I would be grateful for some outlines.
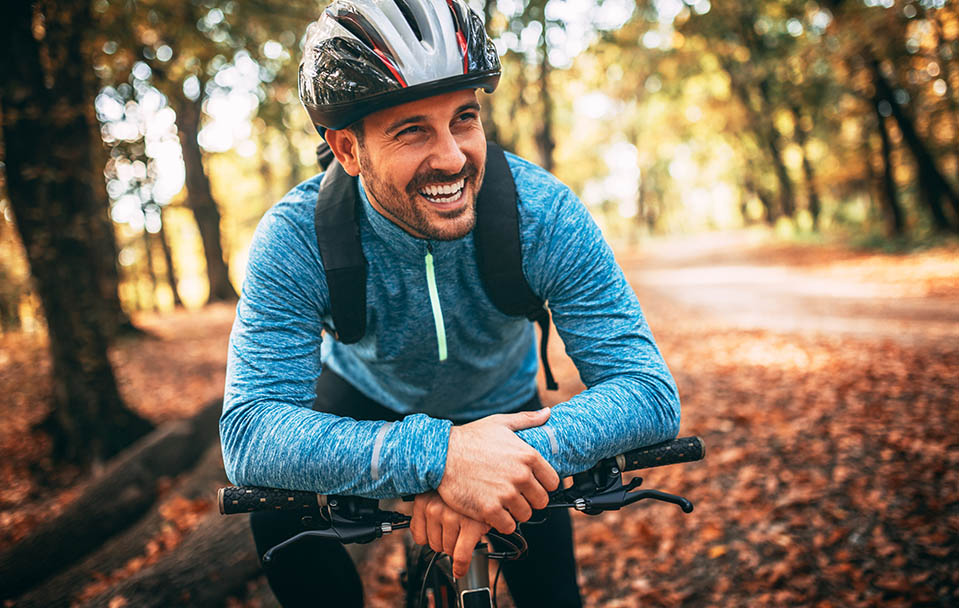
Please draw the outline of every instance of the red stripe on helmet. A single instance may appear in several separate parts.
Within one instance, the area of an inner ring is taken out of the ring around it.
[[[408,85],[403,77],[387,55],[379,49],[374,47],[373,50],[375,54],[379,57],[404,89],[409,86]]]
[[[453,0],[446,0],[448,6],[450,10],[456,32],[456,36],[463,58],[463,72],[464,74],[468,73],[468,54],[467,45],[462,25],[459,21],[459,14],[454,6]]]
[[[457,38],[463,57],[463,72],[464,74],[468,73],[468,57],[467,46],[466,42],[465,37],[462,32],[458,31],[457,34]]]

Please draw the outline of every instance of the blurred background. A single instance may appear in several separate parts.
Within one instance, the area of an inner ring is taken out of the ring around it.
[[[959,10],[952,0],[754,1],[492,0],[470,3],[483,16],[504,65],[499,89],[481,100],[488,138],[552,171],[581,197],[610,241],[642,304],[684,396],[683,434],[701,433],[714,448],[710,462],[650,479],[707,503],[685,520],[664,508],[579,523],[581,575],[589,605],[956,605],[959,586]],[[0,478],[0,570],[18,604],[148,605],[132,591],[188,553],[183,546],[228,534],[210,510],[210,483],[216,484],[215,425],[229,330],[253,232],[262,214],[294,185],[315,174],[318,136],[298,100],[296,78],[303,33],[326,3],[270,0],[71,0],[4,7],[0,211]],[[189,605],[260,605],[271,601],[248,555],[241,571],[210,598],[184,579]],[[142,455],[144,442],[155,441],[166,460],[143,479],[112,469],[123,449]],[[367,580],[372,602],[395,603],[396,577]],[[183,446],[155,439],[178,421],[195,449],[168,461]],[[566,364],[564,390],[552,404],[582,389],[572,364]],[[372,560],[398,560],[398,545],[384,543]],[[76,549],[37,565],[65,540]],[[628,551],[616,545],[622,534],[635,540]],[[128,537],[126,549],[102,543]]]

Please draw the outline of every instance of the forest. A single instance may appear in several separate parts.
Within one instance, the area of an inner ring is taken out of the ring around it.
[[[707,461],[649,474],[656,487],[690,496],[698,510],[686,517],[659,506],[575,521],[580,580],[587,606],[812,605],[954,605],[959,599],[959,215],[959,6],[950,0],[490,0],[469,2],[482,17],[503,65],[499,89],[480,98],[486,137],[551,172],[574,190],[602,230],[640,301],[683,397],[682,435],[701,435],[709,448]],[[250,242],[261,216],[295,185],[317,174],[320,137],[299,101],[297,79],[305,29],[327,3],[268,0],[38,0],[4,3],[0,92],[0,429],[0,577],[6,606],[275,606],[258,568],[246,521],[215,514],[215,489],[225,483],[217,434],[229,335],[245,273]],[[358,553],[370,605],[397,606],[403,543],[390,539]],[[543,398],[558,405],[584,388],[558,337],[550,345],[563,391]]]

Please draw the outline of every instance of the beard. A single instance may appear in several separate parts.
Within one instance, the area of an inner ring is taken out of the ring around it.
[[[431,170],[416,174],[402,191],[382,178],[373,168],[373,164],[362,146],[358,157],[366,191],[386,213],[387,217],[402,228],[431,240],[448,241],[460,239],[473,230],[476,220],[475,207],[477,194],[485,172],[483,168],[478,168],[469,158],[459,172],[452,174]],[[464,192],[468,199],[455,209],[444,211],[433,208],[430,202],[419,194],[419,190],[429,184],[438,183],[453,183],[465,179]]]

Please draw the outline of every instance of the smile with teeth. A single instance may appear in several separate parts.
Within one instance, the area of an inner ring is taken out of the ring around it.
[[[446,203],[454,201],[459,198],[465,186],[465,177],[457,182],[450,184],[435,184],[426,186],[419,190],[418,193],[431,202],[438,203]]]

